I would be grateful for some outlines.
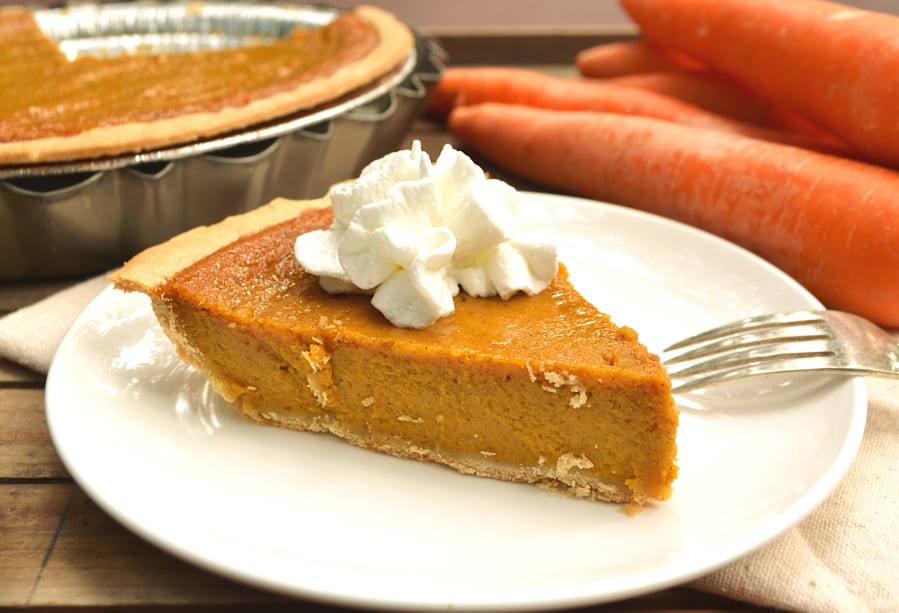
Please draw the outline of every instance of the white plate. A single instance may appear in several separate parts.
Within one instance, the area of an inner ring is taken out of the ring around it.
[[[179,363],[143,298],[109,289],[86,309],[62,344],[47,380],[47,416],[57,449],[75,479],[106,511],[147,540],[206,569],[270,590],[347,605],[402,608],[523,609],[580,605],[624,598],[687,581],[752,551],[797,523],[826,497],[851,463],[865,427],[866,397],[862,380],[815,377],[733,387],[686,398],[679,438],[680,476],[672,499],[629,517],[617,505],[580,501],[533,487],[459,475],[448,468],[392,458],[356,448],[328,436],[283,431],[244,422],[212,393],[202,377]],[[572,198],[535,194],[529,226],[557,239],[576,286],[620,323],[635,327],[652,350],[709,325],[764,311],[820,306],[811,295],[776,269],[731,244],[685,226],[623,208]]]

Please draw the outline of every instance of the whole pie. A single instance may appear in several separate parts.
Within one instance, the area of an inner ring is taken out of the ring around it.
[[[139,254],[111,277],[118,289],[148,293],[158,320],[185,360],[206,374],[217,392],[253,421],[298,430],[331,433],[360,446],[406,458],[445,464],[465,473],[506,480],[547,485],[587,499],[638,503],[669,498],[677,471],[675,441],[678,419],[666,371],[628,327],[619,327],[582,297],[568,281],[564,266],[546,290],[534,296],[475,298],[459,294],[454,313],[423,329],[396,328],[369,304],[369,297],[357,294],[329,295],[297,262],[292,249],[298,234],[328,227],[334,218],[327,198],[309,201],[280,200],[215,225],[194,229]]]
[[[407,60],[415,42],[411,30],[389,13],[373,7],[364,6],[339,14],[331,23],[312,29],[297,28],[291,35],[267,44],[251,45],[235,49],[200,50],[185,54],[125,54],[107,57],[80,57],[72,61],[42,32],[31,11],[16,7],[0,9],[0,164],[6,165],[92,158],[168,146],[228,132],[319,105],[373,82]]]

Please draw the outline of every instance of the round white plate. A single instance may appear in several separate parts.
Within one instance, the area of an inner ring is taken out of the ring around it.
[[[616,505],[576,500],[534,487],[460,475],[444,467],[398,459],[356,448],[329,436],[283,431],[246,422],[211,392],[203,377],[182,364],[157,326],[145,298],[108,289],[89,306],[64,340],[47,379],[47,413],[54,443],[74,478],[106,511],[147,540],[202,567],[263,588],[338,604],[391,608],[526,609],[580,605],[620,599],[687,581],[752,551],[800,521],[822,501],[842,477],[857,450],[864,426],[867,401],[862,380],[819,377],[739,385],[680,398],[684,411],[678,437],[680,473],[672,499],[628,516]],[[617,322],[635,327],[652,351],[711,325],[766,311],[820,306],[812,296],[781,272],[732,244],[677,223],[619,207],[567,197],[531,194],[528,227],[556,239],[576,287]]]

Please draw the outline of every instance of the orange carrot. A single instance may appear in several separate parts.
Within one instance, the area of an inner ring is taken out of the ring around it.
[[[825,140],[835,140],[835,137],[777,101],[769,100],[760,96],[749,88],[713,73],[682,70],[625,75],[601,80],[606,84],[639,89],[674,98],[693,105],[706,111],[743,122],[778,130],[797,132]]]
[[[642,209],[702,228],[754,251],[797,279],[829,307],[855,312],[886,326],[899,326],[899,190],[899,172],[869,164],[713,130],[702,130],[650,118],[575,111],[550,111],[520,106],[488,103],[456,108],[449,117],[448,126],[469,150],[509,172],[548,188]]]
[[[649,72],[664,71],[682,68],[700,69],[704,67],[692,59],[682,54],[678,55],[659,48],[643,40],[627,40],[601,44],[582,50],[577,54],[575,62],[580,73],[585,76],[596,78],[607,78]]]
[[[822,0],[622,0],[622,5],[640,27],[647,38],[657,44],[686,53],[720,72],[749,85],[767,98],[782,100],[785,104],[842,139],[868,159],[899,168],[899,102],[895,86],[899,63],[899,17],[855,8]]]
[[[453,67],[446,69],[430,95],[426,112],[429,116],[439,119],[444,118],[454,106],[491,102],[501,102],[564,110],[594,110],[607,112],[643,115],[674,121],[726,128],[732,128],[735,124],[727,119],[713,115],[693,106],[663,95],[605,84],[599,81],[557,77],[534,70],[508,67],[479,66],[475,67]]]
[[[772,103],[756,95],[747,88],[712,74],[678,70],[671,70],[627,75],[604,79],[603,83],[624,87],[639,89],[675,98],[710,112],[742,121],[764,126],[781,128],[786,126],[778,125],[779,117],[772,111]]]
[[[453,107],[488,102],[498,102],[561,110],[586,110],[646,116],[693,126],[720,130],[842,155],[851,155],[845,145],[835,139],[767,129],[711,113],[679,100],[651,92],[605,84],[598,80],[561,78],[533,70],[505,67],[482,66],[478,67],[455,67],[447,69],[430,94],[426,114],[435,119],[443,119]]]

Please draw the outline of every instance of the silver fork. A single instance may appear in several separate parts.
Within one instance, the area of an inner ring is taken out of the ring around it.
[[[899,378],[899,344],[886,332],[868,320],[852,314],[830,310],[811,310],[776,313],[747,318],[691,336],[664,349],[661,358],[669,372],[674,392],[679,393],[723,383],[767,375],[794,372],[828,372],[833,374],[862,375]]]

